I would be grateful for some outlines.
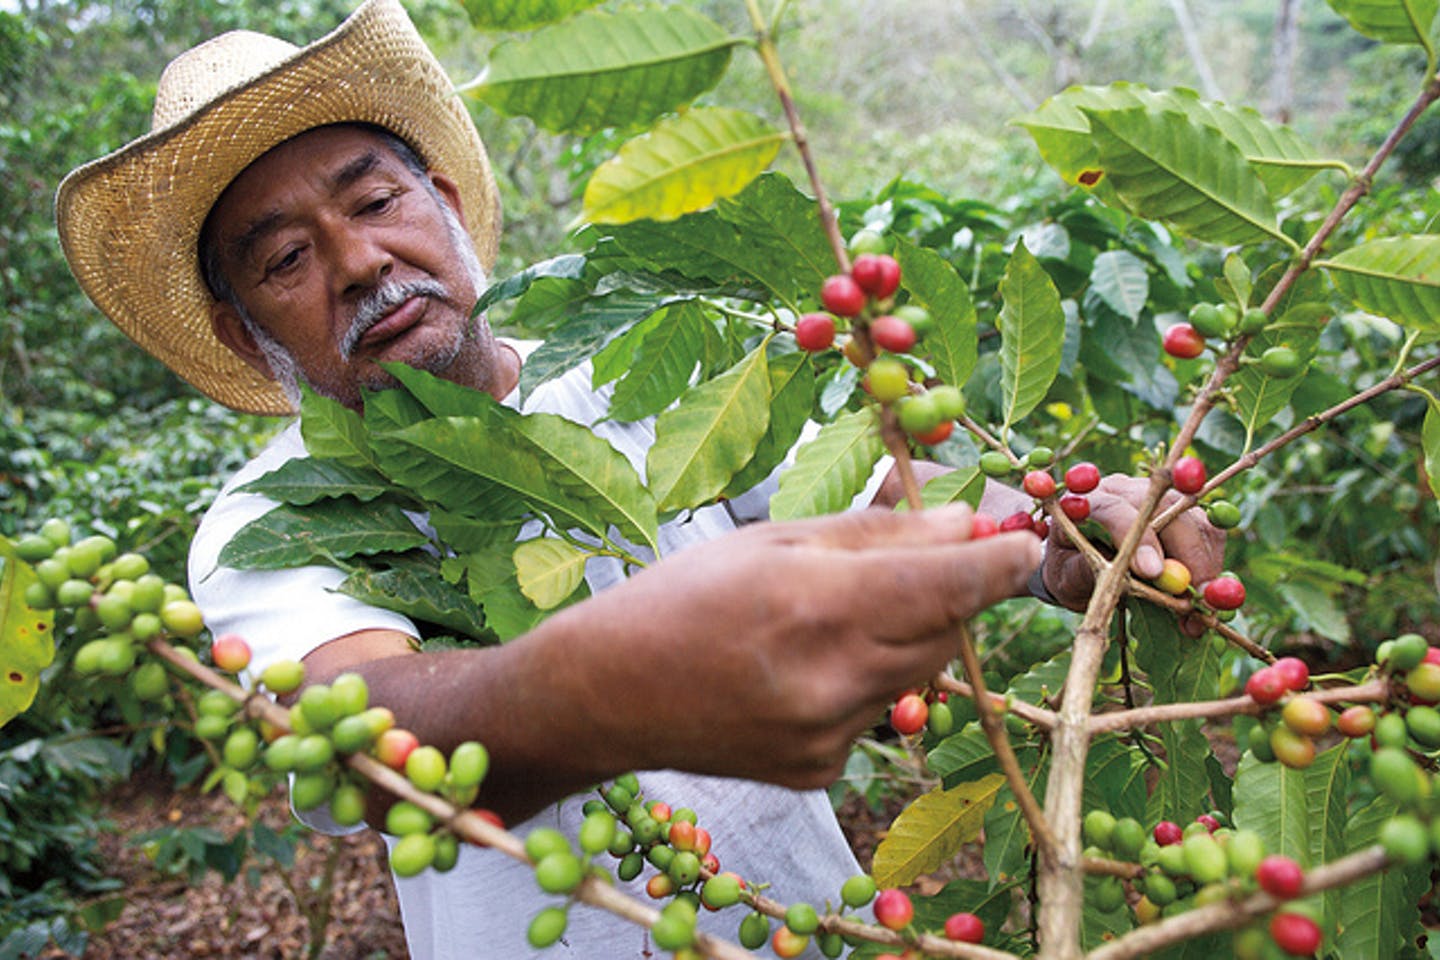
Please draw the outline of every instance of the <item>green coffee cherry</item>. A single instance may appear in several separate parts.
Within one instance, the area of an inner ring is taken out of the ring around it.
[[[1207,516],[1211,524],[1221,529],[1231,529],[1239,525],[1241,521],[1241,510],[1228,500],[1216,500],[1206,507]]]
[[[291,790],[292,803],[297,810],[303,811],[318,808],[330,798],[336,786],[335,775],[327,770],[317,772],[297,774],[292,781]]]
[[[1009,475],[1015,469],[1010,459],[1004,452],[997,450],[988,450],[980,455],[979,462],[980,469],[986,476],[994,478],[1002,478]]]
[[[1275,346],[1264,351],[1261,355],[1259,365],[1262,372],[1268,376],[1275,378],[1282,379],[1294,377],[1302,371],[1303,363],[1297,352],[1291,348],[1283,346]]]
[[[617,828],[616,819],[610,812],[602,810],[588,815],[581,824],[577,838],[581,850],[588,855],[596,855],[607,850],[614,838]]]
[[[567,850],[548,854],[536,864],[535,873],[537,883],[544,892],[555,894],[568,894],[578,886],[584,875],[584,868],[579,858]]]
[[[364,817],[366,804],[364,790],[359,785],[347,781],[336,787],[330,799],[330,816],[340,826],[352,826],[360,823]]]
[[[300,662],[293,660],[282,660],[269,664],[260,675],[260,682],[269,690],[278,694],[288,694],[299,688],[304,681],[305,673],[304,667]]]
[[[434,839],[429,834],[419,833],[412,833],[401,838],[390,851],[390,865],[393,872],[400,877],[414,877],[431,866],[435,857],[436,847]]]
[[[434,792],[443,784],[446,772],[446,762],[444,754],[435,746],[423,745],[412,750],[405,760],[405,774],[412,784],[418,789],[425,792]]]
[[[482,744],[474,741],[460,743],[452,752],[450,762],[450,774],[453,783],[460,787],[478,786],[484,779],[488,772],[489,762],[488,752]]]
[[[1269,323],[1269,317],[1261,307],[1252,307],[1247,309],[1240,318],[1238,325],[1240,333],[1247,335],[1255,335],[1262,331]]]
[[[532,920],[527,930],[527,939],[531,946],[540,949],[550,946],[559,941],[565,932],[568,920],[568,911],[560,907],[550,907],[540,911]]]
[[[1188,314],[1189,323],[1202,336],[1210,338],[1224,338],[1229,336],[1232,328],[1233,316],[1222,309],[1220,305],[1212,303],[1198,303],[1191,308]]]
[[[386,812],[385,825],[386,832],[396,836],[403,836],[428,833],[434,826],[434,819],[427,811],[408,801],[397,801]]]
[[[23,561],[33,564],[50,558],[58,546],[49,539],[38,534],[31,534],[21,537],[15,544],[16,555]]]

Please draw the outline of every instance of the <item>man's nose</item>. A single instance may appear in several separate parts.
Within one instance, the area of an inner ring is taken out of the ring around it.
[[[382,245],[364,237],[353,235],[337,237],[335,241],[337,269],[336,283],[342,296],[349,298],[363,294],[384,281],[394,269],[394,259]]]

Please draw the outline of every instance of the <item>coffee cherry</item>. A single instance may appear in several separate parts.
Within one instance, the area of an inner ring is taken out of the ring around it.
[[[695,916],[682,910],[671,909],[683,901],[677,901],[663,912],[651,929],[651,936],[658,948],[668,951],[680,951],[693,944],[695,937]]]
[[[1163,563],[1162,572],[1154,581],[1157,589],[1169,594],[1177,596],[1184,594],[1189,588],[1191,581],[1191,574],[1187,566],[1182,562],[1173,558],[1166,558]]]
[[[1315,743],[1309,736],[1295,732],[1289,726],[1282,724],[1272,730],[1269,737],[1270,747],[1276,758],[1281,764],[1292,769],[1306,769],[1314,762],[1316,751]]]
[[[1084,494],[1093,491],[1099,484],[1101,477],[1100,471],[1096,465],[1087,461],[1082,461],[1071,466],[1064,474],[1064,481],[1069,492],[1076,494]]]
[[[1047,470],[1033,470],[1025,474],[1022,483],[1022,487],[1027,494],[1036,499],[1044,499],[1054,494],[1057,488],[1054,478]]]
[[[1329,730],[1330,718],[1328,707],[1311,697],[1305,696],[1296,696],[1289,700],[1282,709],[1282,721],[1295,733],[1308,736],[1318,736]]]
[[[1310,675],[1309,669],[1305,662],[1297,657],[1289,656],[1277,659],[1271,667],[1278,672],[1284,681],[1288,691],[1300,691],[1309,685]]]
[[[1144,926],[1158,921],[1161,916],[1161,908],[1147,896],[1142,896],[1133,908],[1136,920]]]
[[[1183,831],[1181,827],[1172,821],[1165,820],[1158,822],[1153,831],[1153,836],[1157,844],[1163,847],[1181,843],[1183,836]]]
[[[1049,447],[1041,445],[1033,448],[1025,457],[1025,464],[1032,469],[1039,469],[1046,468],[1054,462],[1054,451]]]
[[[34,564],[50,558],[57,548],[56,544],[49,539],[38,534],[30,534],[22,537],[15,543],[16,554],[22,560],[28,563]]]
[[[1080,522],[1086,519],[1090,513],[1090,503],[1087,497],[1068,493],[1059,498],[1059,506],[1063,513],[1074,522]]]
[[[1226,337],[1230,333],[1233,318],[1217,304],[1209,303],[1197,303],[1190,309],[1187,319],[1196,332],[1205,337]]]
[[[819,916],[815,908],[808,903],[800,902],[791,905],[786,911],[784,919],[785,926],[795,933],[807,936],[814,933],[819,927]]]
[[[1108,876],[1099,878],[1095,891],[1095,906],[1103,913],[1109,914],[1117,911],[1125,905],[1126,894],[1124,885],[1118,877]]]
[[[878,299],[884,299],[890,296],[898,289],[901,276],[901,268],[894,258],[886,254],[874,254],[866,253],[856,257],[852,264],[851,277],[864,292]]]
[[[410,731],[397,727],[384,731],[377,739],[372,752],[378,761],[399,772],[404,772],[405,763],[410,753],[420,745],[417,737]]]
[[[1256,671],[1246,682],[1245,691],[1257,704],[1266,705],[1277,702],[1287,690],[1284,677],[1272,667],[1267,666]]]
[[[527,939],[531,946],[540,949],[550,946],[559,941],[564,934],[568,921],[568,911],[560,907],[550,907],[542,910],[533,918],[527,930]]]
[[[1375,711],[1367,705],[1362,704],[1349,707],[1341,712],[1336,721],[1336,728],[1341,734],[1352,739],[1368,735],[1375,729],[1376,721]]]
[[[979,462],[980,469],[987,477],[998,478],[1008,476],[1014,468],[1010,459],[1004,452],[997,450],[988,450],[980,455]]]
[[[829,348],[833,343],[835,335],[835,320],[830,314],[814,312],[805,314],[797,321],[795,329],[795,340],[800,349],[810,352],[818,352]]]
[[[939,426],[943,419],[933,398],[928,393],[901,397],[895,405],[897,419],[902,429],[913,436],[929,433]]]
[[[305,811],[318,808],[330,798],[336,786],[334,774],[329,770],[315,772],[299,773],[295,776],[291,784],[291,801],[296,810]],[[421,866],[416,872],[425,868]]]
[[[917,340],[916,332],[909,324],[893,315],[887,314],[876,318],[870,325],[870,333],[873,342],[882,349],[895,353],[908,353],[914,346]]]
[[[919,443],[928,446],[935,446],[945,441],[952,435],[954,427],[953,421],[944,421],[936,425],[932,430],[914,435],[914,439]]]
[[[1413,705],[1406,711],[1405,720],[1409,735],[1417,742],[1427,749],[1433,749],[1440,745],[1440,712],[1428,705]]]
[[[791,958],[799,956],[809,944],[809,937],[795,933],[785,926],[781,926],[776,929],[771,939],[771,947],[777,957],[782,958]]]
[[[366,804],[364,789],[355,783],[348,782],[337,785],[330,799],[330,816],[340,826],[352,826],[363,822]]]
[[[305,672],[304,666],[297,660],[282,660],[270,664],[261,672],[260,681],[263,686],[272,692],[283,695],[293,692],[304,682]]]
[[[714,909],[721,909],[739,902],[742,888],[740,879],[735,873],[724,873],[710,877],[701,889],[701,899],[703,904]]]
[[[544,892],[555,894],[567,894],[574,890],[580,883],[584,875],[584,867],[579,858],[567,850],[549,853],[535,865],[536,882]]]
[[[866,293],[850,275],[832,275],[823,282],[820,294],[821,301],[827,311],[838,316],[851,317],[859,315],[864,309],[866,302]]]
[[[1430,848],[1429,835],[1424,825],[1413,815],[1401,812],[1382,825],[1377,839],[1390,857],[1402,863],[1413,866],[1423,862],[1428,857]]]
[[[887,252],[888,245],[882,233],[876,230],[868,228],[863,228],[855,233],[851,238],[848,245],[848,251],[852,257],[857,257],[863,254],[882,254]]]
[[[222,755],[226,765],[238,770],[248,770],[259,756],[259,737],[251,727],[241,727],[231,732],[222,749]]]
[[[978,513],[973,516],[970,539],[975,540],[984,539],[995,535],[999,532],[998,523],[994,518],[984,514]]]
[[[964,415],[966,407],[964,396],[960,389],[952,385],[946,384],[940,384],[931,388],[928,392],[943,420],[955,420]]]
[[[929,708],[922,696],[912,693],[899,697],[892,709],[890,719],[891,726],[901,735],[909,735],[917,733],[925,727]]]
[[[1228,875],[1228,864],[1225,852],[1218,841],[1209,832],[1206,828],[1201,831],[1185,838],[1182,844],[1182,848],[1189,873],[1196,883],[1202,885],[1217,883]]]
[[[1246,335],[1254,335],[1262,331],[1269,323],[1269,317],[1263,309],[1258,307],[1251,307],[1246,310],[1239,320],[1238,327],[1240,333]]]
[[[914,916],[914,907],[908,895],[903,890],[891,888],[881,891],[875,899],[873,909],[876,921],[882,926],[895,931],[902,930],[910,924]]]
[[[963,912],[950,915],[944,923],[944,935],[951,940],[968,943],[979,943],[983,941],[985,931],[983,922],[974,913]]]
[[[1440,703],[1440,666],[1427,660],[1405,673],[1405,684],[1413,700],[1428,704]]]
[[[1281,912],[1274,915],[1270,922],[1270,933],[1276,944],[1285,952],[1295,956],[1310,956],[1318,950],[1323,940],[1322,933],[1314,920],[1301,914]]]
[[[244,638],[234,633],[225,633],[214,639],[211,648],[211,658],[217,668],[228,673],[238,673],[249,665],[251,658],[251,650]]]
[[[1393,639],[1383,655],[1377,657],[1381,665],[1394,672],[1406,672],[1416,667],[1425,661],[1428,645],[1423,637],[1414,633],[1407,633]]]
[[[1088,812],[1082,822],[1082,833],[1086,844],[1103,849],[1108,849],[1112,840],[1117,824],[1116,818],[1106,810],[1096,809]]]
[[[1138,858],[1147,839],[1143,825],[1136,819],[1129,817],[1117,819],[1111,843],[1114,854],[1121,859],[1133,861]]]
[[[407,755],[404,766],[404,772],[408,780],[418,789],[424,792],[434,792],[443,784],[446,773],[446,762],[444,754],[436,747],[428,745],[417,746]]]
[[[1261,355],[1259,365],[1262,372],[1268,376],[1275,378],[1282,379],[1293,377],[1301,372],[1303,364],[1298,354],[1291,348],[1283,346],[1276,346],[1267,349]]]
[[[173,600],[163,605],[160,609],[159,614],[164,627],[172,633],[181,638],[194,638],[203,630],[204,624],[202,615],[199,609],[191,600]]]
[[[1278,854],[1274,854],[1263,858],[1255,872],[1256,881],[1261,888],[1278,899],[1287,900],[1299,896],[1303,886],[1303,872],[1299,864],[1291,858]]]
[[[909,370],[903,362],[891,357],[880,357],[871,363],[866,376],[871,394],[882,403],[892,403],[909,394]]]
[[[1204,352],[1205,340],[1189,323],[1180,323],[1172,326],[1163,334],[1162,347],[1167,354],[1180,359],[1192,359],[1199,356]]]
[[[169,690],[169,677],[164,667],[159,662],[151,661],[141,665],[131,676],[130,685],[137,698],[143,701],[155,701],[161,699]]]
[[[1207,477],[1205,465],[1199,458],[1191,456],[1184,456],[1177,461],[1172,471],[1172,483],[1176,490],[1185,494],[1192,494],[1197,493],[1204,487]]]
[[[1245,601],[1245,589],[1241,581],[1231,576],[1221,576],[1206,584],[1202,593],[1205,603],[1215,610],[1229,610],[1238,609]]]
[[[1033,520],[1029,513],[1019,511],[1004,518],[999,525],[999,531],[1004,532],[1033,531]]]
[[[756,912],[747,915],[741,922],[737,938],[741,945],[751,950],[756,950],[766,943],[770,936],[769,919],[763,914]]]
[[[913,329],[917,336],[923,338],[929,331],[933,325],[933,318],[928,310],[917,304],[910,303],[901,305],[895,308],[893,312],[895,316],[909,325]]]
[[[393,872],[400,877],[414,877],[432,865],[435,855],[435,842],[433,837],[425,833],[411,833],[401,838],[390,851],[390,865]]]
[[[1239,525],[1242,518],[1239,508],[1229,501],[1217,500],[1206,507],[1207,516],[1211,524],[1221,529],[1231,529]]]

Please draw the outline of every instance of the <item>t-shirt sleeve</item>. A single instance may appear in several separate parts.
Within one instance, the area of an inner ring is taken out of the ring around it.
[[[419,633],[408,617],[368,605],[337,591],[346,574],[336,568],[320,565],[273,571],[240,570],[219,565],[219,552],[243,526],[274,508],[275,502],[255,494],[234,492],[234,487],[278,465],[261,459],[229,483],[202,520],[189,552],[188,573],[191,592],[213,635],[232,631],[244,637],[252,649],[251,671],[257,673],[274,660],[299,659],[327,641],[364,629],[392,629],[418,638]]]

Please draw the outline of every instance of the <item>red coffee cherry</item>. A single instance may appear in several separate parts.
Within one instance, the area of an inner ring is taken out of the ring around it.
[[[947,938],[955,941],[969,943],[979,943],[983,941],[984,935],[984,925],[978,916],[972,913],[963,912],[954,914],[947,918],[944,925],[944,933]]]
[[[908,926],[914,918],[914,908],[909,896],[901,889],[886,889],[879,893],[874,902],[873,910],[877,922],[888,929],[898,931]]]
[[[1220,821],[1212,815],[1207,813],[1202,813],[1196,817],[1195,822],[1203,824],[1206,828],[1208,832],[1213,833],[1221,827]]]
[[[887,314],[876,318],[870,325],[871,338],[876,345],[893,353],[907,353],[914,347],[917,337],[915,330],[910,324],[895,316]]]
[[[1101,477],[1100,471],[1096,465],[1090,462],[1081,462],[1073,465],[1065,472],[1064,479],[1066,487],[1071,493],[1083,494],[1093,491],[1099,484]]]
[[[1352,706],[1342,711],[1336,721],[1336,728],[1341,734],[1352,739],[1368,735],[1374,730],[1376,722],[1376,715],[1374,709],[1364,704]]]
[[[1246,595],[1244,586],[1238,579],[1230,576],[1222,576],[1206,584],[1203,590],[1203,597],[1207,605],[1217,610],[1234,610],[1243,605]]]
[[[1176,490],[1182,493],[1191,494],[1197,493],[1204,487],[1207,477],[1205,465],[1199,458],[1191,456],[1180,457],[1172,470],[1172,483]]]
[[[943,442],[951,436],[954,426],[953,421],[943,421],[931,430],[921,434],[914,434],[915,441],[928,446],[934,446]]]
[[[828,277],[822,285],[820,296],[825,309],[838,316],[851,317],[859,315],[864,309],[866,302],[866,293],[851,276],[839,274]]]
[[[972,519],[971,540],[978,540],[993,536],[999,532],[998,522],[993,518],[985,514],[975,514]]]
[[[1154,829],[1153,834],[1156,843],[1162,846],[1168,846],[1178,844],[1183,841],[1183,830],[1176,822],[1165,820],[1159,822]]]
[[[1162,340],[1162,347],[1167,354],[1180,359],[1192,359],[1199,356],[1204,350],[1205,340],[1190,323],[1179,323],[1169,328],[1165,333]]]
[[[803,315],[796,323],[795,334],[797,345],[806,352],[818,352],[829,348],[833,343],[835,335],[835,320],[830,314],[816,312]]]
[[[1291,858],[1276,853],[1265,857],[1257,867],[1255,875],[1258,885],[1268,893],[1280,899],[1292,899],[1299,895],[1303,886],[1303,871],[1299,864]]]
[[[1321,932],[1317,924],[1309,917],[1296,913],[1276,913],[1272,918],[1270,924],[1270,933],[1276,944],[1287,953],[1296,956],[1308,956],[1314,954],[1319,948],[1323,939]]]
[[[1247,681],[1245,689],[1247,694],[1259,704],[1266,705],[1277,702],[1287,691],[1283,676],[1271,667],[1264,667],[1252,674]]]
[[[892,708],[890,718],[891,727],[904,736],[917,733],[925,727],[928,716],[929,708],[922,696],[910,692],[899,698]]]
[[[1309,683],[1310,675],[1308,665],[1297,657],[1290,656],[1277,659],[1271,666],[1278,672],[1284,680],[1288,690],[1295,691],[1303,690]]]
[[[1021,511],[1009,515],[1000,522],[999,528],[1000,532],[1033,531],[1033,520],[1028,513]]]
[[[1053,495],[1057,488],[1054,478],[1047,470],[1034,470],[1025,474],[1021,484],[1025,492],[1036,499],[1043,499]]]
[[[1090,504],[1087,497],[1068,493],[1060,498],[1059,505],[1062,511],[1073,521],[1078,523],[1086,519],[1090,513]]]
[[[856,257],[852,264],[851,276],[859,287],[866,293],[878,299],[883,299],[892,295],[898,288],[901,276],[901,268],[897,261],[889,255],[865,253]]]

